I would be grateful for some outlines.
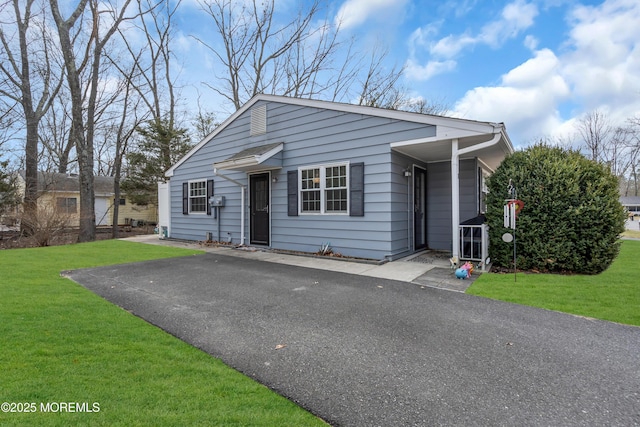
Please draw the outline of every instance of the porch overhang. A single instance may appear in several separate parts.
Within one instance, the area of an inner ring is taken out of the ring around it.
[[[510,140],[502,124],[487,124],[483,127],[476,130],[444,129],[439,128],[435,136],[391,143],[391,149],[420,161],[427,163],[451,161],[453,156],[452,146],[457,139],[457,147],[458,157],[462,159],[476,157],[490,169],[495,170],[506,156],[514,151]]]
[[[284,144],[281,142],[246,149],[237,153],[225,160],[213,164],[214,169],[219,170],[226,170],[250,172],[261,170],[274,170],[282,168],[282,158],[281,153],[283,150]]]
[[[436,130],[436,135],[419,139],[391,143],[391,149],[395,151],[425,163],[444,162],[451,162],[451,221],[452,241],[451,245],[453,258],[457,258],[460,254],[459,228],[460,222],[460,203],[459,170],[460,160],[468,158],[478,158],[483,167],[493,173],[505,157],[514,151],[513,146],[506,132],[504,124],[466,121],[463,126],[449,126],[437,125]]]

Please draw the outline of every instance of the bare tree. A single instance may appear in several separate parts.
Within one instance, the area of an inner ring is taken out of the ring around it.
[[[78,160],[80,191],[79,242],[95,240],[94,173],[94,139],[99,82],[101,75],[101,64],[107,44],[123,21],[136,18],[137,14],[130,16],[126,15],[131,0],[124,0],[121,5],[110,3],[101,3],[96,0],[81,0],[67,19],[62,18],[57,0],[49,0],[50,6],[59,36],[60,46],[63,55],[71,101],[71,136],[75,144]],[[72,30],[89,7],[88,37],[84,46],[75,46],[74,42],[79,45],[79,39],[72,37]],[[84,103],[81,76],[85,66],[89,67],[89,89],[86,105],[86,112],[83,111]],[[78,51],[82,56],[78,57]]]
[[[172,59],[175,59],[171,47],[174,29],[173,19],[182,1],[173,2],[169,0],[140,0],[138,4],[138,15],[142,18],[135,23],[145,41],[140,45],[134,45],[121,31],[121,38],[130,56],[130,60],[135,70],[136,80],[131,79],[132,86],[138,93],[142,101],[146,106],[153,120],[159,121],[166,119],[172,129],[176,124],[177,88],[177,80],[172,74]],[[120,67],[121,74],[126,75],[129,73]]]
[[[275,0],[239,2],[231,0],[200,0],[201,9],[212,18],[217,32],[222,41],[222,49],[197,37],[195,38],[211,51],[224,67],[224,75],[219,78],[225,83],[221,86],[208,85],[217,93],[232,103],[237,110],[249,99],[259,93],[277,93],[301,97],[308,97],[319,94],[321,90],[315,77],[327,65],[337,48],[337,29],[330,26],[326,20],[319,28],[312,26],[320,11],[319,1],[315,0],[306,5],[302,5],[298,13],[292,20],[279,25],[275,21]]]
[[[84,12],[89,0],[81,0],[71,14],[65,21],[60,14],[57,0],[50,0],[50,6],[57,28],[67,76],[68,87],[71,100],[71,115],[72,119],[70,133],[78,154],[80,193],[80,224],[79,241],[89,241],[95,239],[95,211],[94,206],[93,147],[87,143],[84,131],[84,121],[80,75],[84,63],[77,67],[71,31],[73,27]]]
[[[605,147],[614,129],[611,124],[605,113],[599,110],[595,110],[588,113],[577,121],[576,128],[582,139],[584,144],[584,149],[586,149],[591,159],[595,161],[602,161]]]
[[[629,158],[629,173],[627,176],[627,183],[625,195],[628,195],[631,181],[633,181],[633,196],[639,196],[638,179],[638,174],[640,174],[640,116],[636,116],[631,118],[627,119]]]
[[[403,100],[403,93],[396,88],[398,81],[403,73],[403,69],[398,70],[394,67],[390,72],[385,72],[383,67],[385,59],[388,57],[388,49],[381,50],[375,47],[370,54],[370,59],[367,67],[367,71],[361,84],[361,90],[358,97],[360,105],[393,109],[399,109]]]
[[[389,51],[376,46],[368,55],[354,50],[355,39],[342,40],[340,23],[332,24],[327,20],[320,19],[321,3],[317,0],[302,5],[294,19],[284,22],[276,22],[275,0],[260,1],[256,0],[241,2],[230,0],[199,0],[201,7],[212,19],[219,39],[212,42],[194,37],[219,60],[223,70],[218,76],[223,84],[219,85],[204,83],[232,104],[237,111],[248,99],[260,93],[269,93],[301,98],[321,98],[337,101],[356,102],[361,105],[433,114],[442,114],[449,110],[446,106],[410,96],[409,91],[398,85],[405,69],[396,66],[386,67]]]
[[[70,137],[71,117],[69,109],[70,107],[69,103],[65,101],[66,97],[66,93],[62,92],[63,96],[58,96],[58,102],[55,102],[44,117],[41,123],[41,130],[39,133],[40,140],[43,150],[41,164],[43,164],[40,169],[48,171],[55,170],[60,173],[64,173],[68,172],[70,165],[72,166],[76,164],[73,139]]]
[[[35,0],[12,0],[14,23],[4,24],[0,27],[0,37],[2,60],[0,64],[0,71],[3,75],[5,83],[0,88],[0,95],[11,99],[21,106],[25,125],[25,188],[23,209],[26,218],[35,218],[37,209],[38,149],[38,129],[40,121],[50,106],[53,99],[60,88],[63,80],[62,76],[56,77],[52,71],[52,61],[50,55],[52,44],[43,18],[38,21],[33,9]],[[23,232],[30,234],[29,220],[22,224]],[[17,37],[17,45],[13,40]],[[43,9],[38,12],[43,15]],[[15,26],[12,32],[11,25]]]
[[[194,135],[197,140],[201,140],[208,136],[212,132],[217,128],[220,124],[215,113],[209,112],[204,111],[198,99],[198,109],[197,113],[193,116],[192,122],[194,129]]]
[[[135,63],[125,75],[124,81],[125,85],[123,91],[124,95],[122,113],[115,133],[115,156],[111,173],[114,178],[114,200],[112,225],[112,237],[117,239],[118,235],[119,201],[121,197],[121,182],[123,161],[129,145],[133,139],[137,128],[147,115],[138,116],[138,106],[140,99],[136,94],[133,82],[136,69]]]
[[[614,125],[604,112],[596,110],[587,114],[577,122],[576,128],[582,140],[583,146],[592,160],[605,164],[610,168],[611,172],[622,180],[633,167],[638,157],[637,132],[632,119],[627,120],[627,125]]]

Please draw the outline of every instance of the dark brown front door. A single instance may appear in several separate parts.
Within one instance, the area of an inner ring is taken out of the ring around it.
[[[427,246],[426,235],[426,230],[427,226],[426,219],[426,170],[415,166],[414,171],[414,249],[416,250],[424,248]]]
[[[250,175],[250,244],[269,245],[270,226],[269,205],[269,173],[258,174]]]

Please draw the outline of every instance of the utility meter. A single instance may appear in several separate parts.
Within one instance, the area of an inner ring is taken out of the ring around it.
[[[225,196],[219,196],[213,195],[215,196],[210,197],[209,202],[210,206],[215,207],[224,207],[225,205]]]

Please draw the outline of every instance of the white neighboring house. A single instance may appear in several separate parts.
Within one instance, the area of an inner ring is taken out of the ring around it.
[[[626,223],[627,228],[636,230],[640,228],[640,226],[636,223],[640,221],[640,196],[624,196],[620,198],[620,202],[625,209],[628,213],[628,219]]]

